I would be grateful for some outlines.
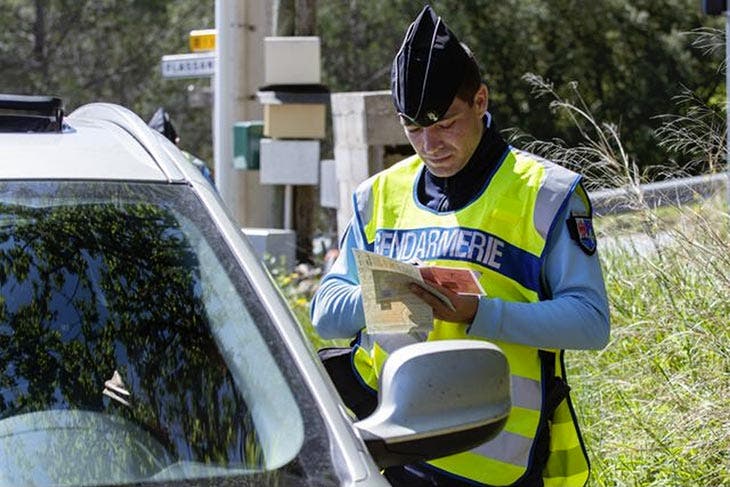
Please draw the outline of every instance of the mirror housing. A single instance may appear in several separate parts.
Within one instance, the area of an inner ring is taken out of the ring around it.
[[[379,381],[379,396],[378,407],[370,416],[354,424],[377,464],[380,468],[442,457],[471,449],[494,438],[503,428],[511,409],[510,374],[506,356],[496,345],[480,340],[440,340],[413,344],[394,351],[385,362]]]

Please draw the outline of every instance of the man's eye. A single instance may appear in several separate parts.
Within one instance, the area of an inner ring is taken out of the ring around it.
[[[454,121],[452,120],[447,122],[438,124],[438,127],[442,129],[447,129],[454,125]]]
[[[406,126],[406,131],[409,133],[415,133],[420,131],[421,129],[421,127],[417,126]]]

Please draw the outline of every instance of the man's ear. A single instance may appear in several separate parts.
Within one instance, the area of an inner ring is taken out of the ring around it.
[[[488,105],[488,101],[489,95],[488,88],[486,84],[482,83],[476,93],[474,99],[474,103],[479,112],[482,113],[486,112]]]

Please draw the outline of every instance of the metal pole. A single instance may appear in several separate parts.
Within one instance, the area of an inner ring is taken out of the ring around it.
[[[284,216],[284,229],[289,230],[293,229],[293,204],[294,187],[291,185],[286,185],[285,188]]]
[[[262,109],[255,97],[256,89],[263,84],[263,39],[269,33],[270,3],[257,0],[215,0],[215,10],[217,35],[216,44],[216,63],[214,82],[214,149],[215,183],[222,198],[239,224],[244,227],[262,227],[281,228],[281,191],[274,186],[260,185],[258,171],[233,168],[233,124],[238,121],[262,119]]]

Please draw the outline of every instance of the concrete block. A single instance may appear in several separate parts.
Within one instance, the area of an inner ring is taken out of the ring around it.
[[[335,141],[335,146],[346,147],[358,147],[367,145],[366,134],[366,119],[362,114],[364,111],[364,100],[360,93],[333,93],[330,98],[333,129],[333,133],[336,134]]]
[[[371,174],[369,172],[369,160],[370,152],[367,146],[349,149],[336,146],[334,152],[336,163],[336,172],[338,179],[351,180],[361,182],[368,178]]]
[[[368,145],[408,145],[409,143],[405,135],[404,129],[400,122],[393,105],[392,99],[389,91],[385,92],[375,92],[364,94],[365,113],[367,129],[366,138]]]
[[[261,139],[260,144],[260,184],[285,185],[318,185],[320,153],[320,142],[315,140],[297,140]]]
[[[390,91],[333,93],[330,98],[334,144],[334,154],[336,162],[336,175],[338,180],[340,204],[337,210],[338,234],[340,238],[353,213],[351,198],[351,194],[360,182],[386,167],[385,150],[387,146],[409,146],[408,142],[393,106]]]
[[[279,263],[282,263],[287,269],[291,269],[295,266],[296,250],[296,234],[293,230],[289,230],[268,228],[242,228],[243,232],[261,260],[265,260],[273,258]]]
[[[321,50],[319,37],[293,37],[265,37],[264,42],[264,48],[265,70],[264,77],[266,85],[299,84],[319,84],[321,80]]]
[[[263,106],[264,110],[264,133],[265,137],[282,138],[321,139],[325,137],[325,127],[326,105],[322,104],[268,104]]]
[[[392,103],[390,91],[377,91],[373,92],[358,92],[334,93],[330,97],[332,109],[333,129],[337,135],[335,144],[343,146],[378,145],[399,145],[408,144],[403,128],[400,123]]]
[[[320,164],[320,187],[319,191],[320,195],[320,205],[327,208],[338,208],[340,204],[339,195],[339,184],[336,175],[336,168],[334,160],[322,160]]]

